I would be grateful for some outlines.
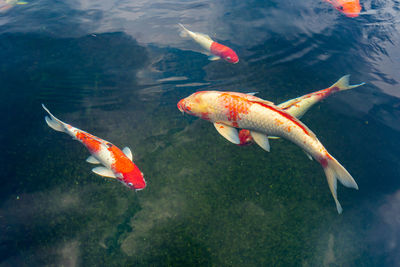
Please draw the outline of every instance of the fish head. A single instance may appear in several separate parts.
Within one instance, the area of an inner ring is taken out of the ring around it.
[[[135,168],[135,169],[127,173],[122,174],[123,178],[122,179],[124,184],[130,188],[131,189],[136,191],[144,189],[146,187],[146,183],[142,172],[137,168]]]
[[[231,49],[229,49],[222,54],[222,58],[230,63],[231,63],[235,64],[239,62],[239,58],[235,52]]]
[[[220,44],[216,42],[213,42],[210,48],[210,52],[214,55],[215,55],[221,58],[230,63],[231,63],[235,64],[239,62],[239,59],[236,53],[230,48],[224,45]]]
[[[207,92],[201,91],[203,92],[197,92],[185,98],[180,100],[177,105],[178,109],[183,113],[187,113],[187,114],[203,118],[204,119],[208,119],[209,109],[206,98]]]
[[[340,6],[337,8],[342,12],[348,17],[357,17],[359,14],[361,10],[361,6],[359,2],[359,0],[349,0],[345,1],[341,1]]]
[[[240,146],[244,146],[249,145],[253,143],[253,139],[251,135],[249,130],[243,129],[242,129],[239,133]]]

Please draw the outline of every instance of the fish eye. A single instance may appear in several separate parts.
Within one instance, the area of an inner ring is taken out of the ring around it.
[[[129,186],[133,186],[133,183],[128,183]]]
[[[229,56],[226,58],[229,60],[231,60],[231,57]]]

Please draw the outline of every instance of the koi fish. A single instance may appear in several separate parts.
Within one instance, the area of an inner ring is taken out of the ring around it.
[[[312,131],[304,124],[296,118],[270,102],[248,94],[233,92],[207,91],[199,91],[179,101],[177,106],[180,111],[212,122],[219,133],[234,144],[240,144],[237,128],[249,130],[251,135],[255,142],[265,150],[270,152],[270,145],[268,140],[268,136],[275,136],[282,137],[291,141],[300,147],[311,157],[320,163],[324,170],[330,190],[334,199],[338,213],[342,213],[342,208],[338,200],[336,190],[337,178],[344,186],[359,189],[353,178],[341,164],[332,156],[328,152]]]
[[[324,0],[327,2],[331,4],[338,10],[343,13],[348,17],[357,17],[359,14],[361,10],[361,6],[359,2],[359,0]]]
[[[181,34],[179,34],[183,37],[189,36],[195,40],[205,50],[204,54],[209,55],[209,60],[213,60],[211,61],[222,59],[226,60],[227,62],[235,64],[239,62],[239,59],[236,53],[230,48],[224,45],[218,43],[212,40],[210,36],[202,33],[193,32],[187,29],[181,24],[178,25],[182,28]]]
[[[297,98],[292,99],[278,105],[277,106],[291,115],[299,119],[314,105],[319,102],[331,95],[337,92],[352,89],[363,85],[366,83],[362,83],[354,85],[349,85],[349,79],[350,75],[346,75],[341,77],[338,81],[328,88],[311,93],[305,95]],[[250,131],[243,129],[239,132],[240,146],[249,145],[253,143]]]
[[[23,5],[29,3],[27,2],[15,0],[0,0],[0,11],[5,11],[15,6],[16,5]]]
[[[129,188],[135,190],[135,191],[144,189],[146,185],[143,174],[136,165],[132,161],[132,151],[127,147],[121,150],[111,143],[65,123],[53,116],[47,108],[42,104],[43,109],[50,115],[45,117],[45,120],[49,127],[57,131],[66,133],[83,144],[88,149],[91,154],[86,161],[93,164],[101,164],[105,167],[96,167],[92,169],[93,172],[101,176],[114,178],[121,182]]]

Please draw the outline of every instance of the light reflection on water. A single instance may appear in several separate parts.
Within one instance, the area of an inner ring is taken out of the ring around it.
[[[363,11],[359,18],[348,19],[323,1],[154,1],[79,1],[57,2],[42,0],[16,6],[0,14],[0,78],[2,88],[0,93],[3,130],[0,136],[4,153],[0,158],[2,177],[0,220],[2,263],[8,265],[78,264],[135,265],[161,264],[202,265],[381,265],[394,266],[398,261],[400,239],[398,235],[399,177],[399,56],[399,1],[362,1]],[[308,161],[295,146],[282,140],[271,141],[272,151],[268,154],[255,147],[239,148],[225,142],[208,123],[181,115],[175,106],[178,100],[198,90],[229,90],[245,92],[259,92],[259,96],[277,103],[313,91],[325,88],[348,72],[355,83],[366,81],[366,86],[338,94],[313,108],[303,119],[325,145],[353,175],[361,189],[357,192],[338,187],[345,214],[337,216],[323,174],[316,164]],[[43,120],[42,101],[63,120],[123,147],[131,146],[136,162],[148,178],[148,188],[136,195],[111,181],[92,175],[85,160],[87,153],[78,143],[48,129]],[[233,48],[239,54],[240,62],[234,66],[224,62],[209,62],[194,42],[179,36],[178,22],[192,30],[209,34],[212,38]]]

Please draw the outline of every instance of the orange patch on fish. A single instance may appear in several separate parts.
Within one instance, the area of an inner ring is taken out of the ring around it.
[[[343,13],[348,17],[357,17],[359,14],[362,8],[359,2],[359,0],[324,0],[327,2],[331,4],[338,10]]]
[[[94,136],[90,134],[78,131],[76,134],[76,138],[82,142],[91,152],[97,152],[100,150],[101,146],[101,142],[94,138]]]
[[[285,123],[280,120],[281,119],[275,118],[274,120],[277,125],[281,125]]]
[[[243,129],[239,132],[240,147],[241,146],[243,146],[252,144],[253,140],[253,138],[252,138],[249,130]]]
[[[112,154],[115,160],[113,164],[111,165],[112,169],[118,172],[122,173],[126,173],[131,172],[134,168],[134,166],[132,162],[119,148],[114,145],[110,143],[107,143],[108,148],[107,148]]]
[[[238,128],[238,126],[237,122],[241,120],[241,115],[244,114],[248,114],[249,112],[249,108],[251,105],[247,100],[240,96],[224,93],[219,96],[219,100],[225,108],[227,111],[226,110],[226,115],[228,120],[233,122],[233,126]]]

